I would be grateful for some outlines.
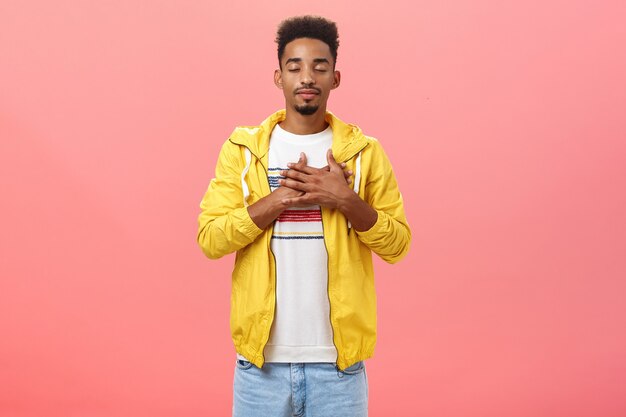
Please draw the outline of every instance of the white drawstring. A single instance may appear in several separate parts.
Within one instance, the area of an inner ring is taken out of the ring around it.
[[[243,171],[242,170],[241,178],[243,194],[243,200],[244,206],[248,206],[247,198],[249,197],[249,189],[245,180],[245,176],[246,176],[250,167],[251,159],[251,155],[250,151],[246,146],[245,149],[245,153],[246,165]]]
[[[360,151],[356,160],[355,169],[354,188],[353,186],[354,190],[358,195],[359,190],[360,180],[361,160],[361,153]]]
[[[361,173],[360,175],[361,167],[361,152],[359,152],[356,159],[355,166],[355,171],[353,189],[358,195],[359,190]],[[350,221],[348,221],[348,229],[350,229],[351,225]]]

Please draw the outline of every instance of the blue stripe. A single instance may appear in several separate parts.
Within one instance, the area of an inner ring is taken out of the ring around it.
[[[280,187],[279,180],[281,179],[285,179],[285,177],[283,176],[268,176],[268,180],[270,187],[271,188],[275,189]]]

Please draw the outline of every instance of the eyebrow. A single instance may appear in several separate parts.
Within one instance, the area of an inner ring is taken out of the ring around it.
[[[325,58],[316,58],[312,61],[314,61],[314,63],[326,63],[330,64],[329,60]],[[287,64],[291,62],[295,62],[298,63],[302,61],[302,58],[290,58],[284,63]]]

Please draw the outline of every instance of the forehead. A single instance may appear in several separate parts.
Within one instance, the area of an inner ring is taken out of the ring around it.
[[[318,39],[304,38],[299,38],[290,42],[285,45],[284,53],[282,59],[283,62],[290,58],[300,58],[303,60],[312,60],[318,58],[325,58],[332,62],[332,55],[330,51],[330,47],[324,42]]]

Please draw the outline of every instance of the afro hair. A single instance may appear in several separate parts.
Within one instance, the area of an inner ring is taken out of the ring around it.
[[[295,16],[284,20],[279,24],[275,40],[278,45],[278,56],[279,64],[282,68],[281,60],[284,53],[285,46],[290,42],[296,39],[303,38],[308,38],[317,39],[325,43],[329,46],[331,54],[333,58],[333,67],[337,59],[337,50],[339,45],[338,32],[336,23],[320,16],[304,15],[306,16]]]

